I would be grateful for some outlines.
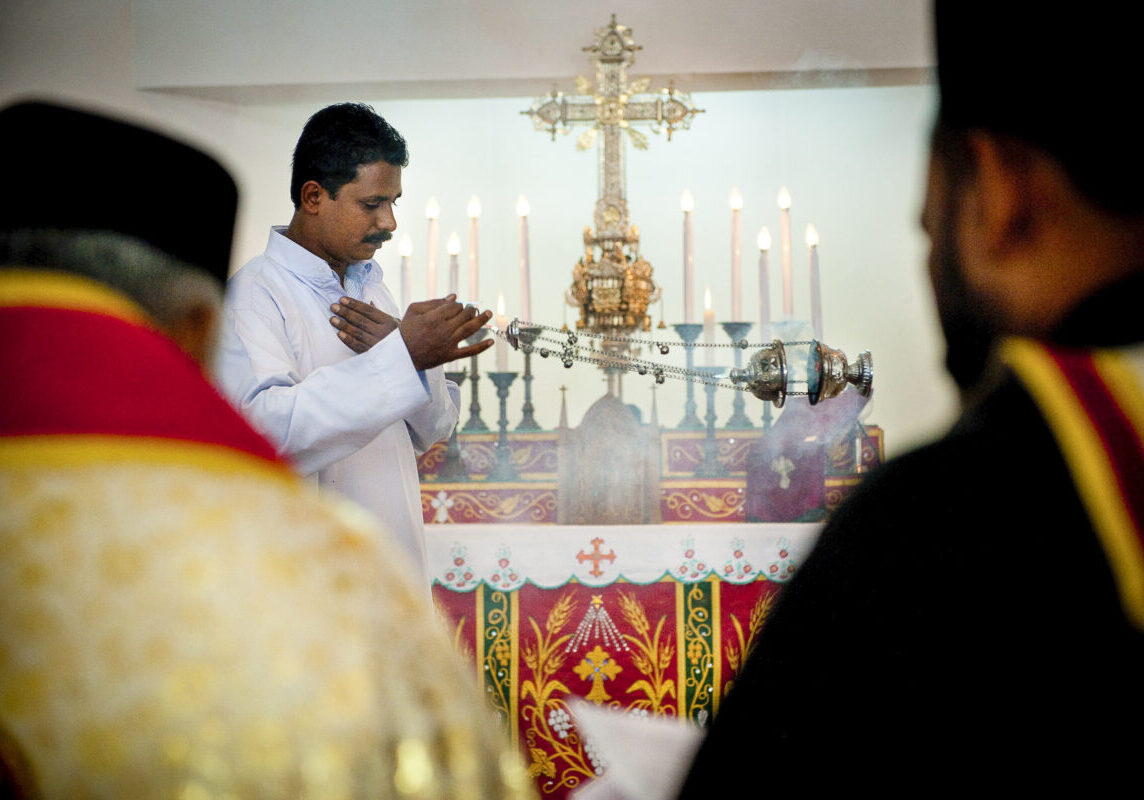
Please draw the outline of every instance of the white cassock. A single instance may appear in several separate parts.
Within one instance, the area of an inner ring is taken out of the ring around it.
[[[285,227],[274,227],[264,253],[245,264],[228,283],[216,373],[223,392],[296,466],[302,475],[315,477],[320,487],[346,495],[378,516],[424,570],[425,560],[423,525],[416,455],[449,435],[459,418],[459,388],[445,379],[442,368],[416,371],[400,334],[395,331],[363,354],[356,354],[341,342],[330,322],[330,306],[344,295],[367,302],[394,316],[401,316],[395,301],[382,281],[382,268],[372,260],[348,265],[344,287],[325,261],[284,236]]]

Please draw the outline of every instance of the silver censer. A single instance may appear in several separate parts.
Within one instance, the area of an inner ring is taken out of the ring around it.
[[[863,351],[855,362],[850,363],[843,352],[814,340],[809,343],[807,363],[807,395],[811,405],[837,396],[851,383],[863,397],[869,396],[872,390],[873,372],[871,352]],[[761,400],[772,402],[778,408],[782,407],[788,394],[800,395],[804,392],[788,391],[789,372],[786,347],[782,341],[775,340],[754,353],[745,367],[731,370],[729,376],[731,382],[745,389]]]

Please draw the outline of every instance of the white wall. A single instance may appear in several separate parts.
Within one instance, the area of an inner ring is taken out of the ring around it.
[[[649,151],[628,151],[628,195],[633,223],[642,229],[642,250],[665,289],[664,311],[669,323],[682,319],[681,192],[690,188],[696,199],[697,308],[706,282],[712,286],[717,319],[729,318],[729,192],[737,186],[744,196],[744,314],[757,318],[756,233],[765,224],[777,240],[779,220],[775,197],[784,184],[794,197],[796,315],[808,315],[804,228],[813,222],[820,236],[825,341],[849,354],[868,348],[874,353],[876,395],[867,419],[884,427],[892,454],[930,437],[944,427],[954,407],[953,392],[940,367],[940,340],[924,274],[925,243],[916,223],[924,177],[925,141],[934,99],[931,86],[701,93],[693,98],[707,112],[671,141],[652,136]],[[550,141],[519,114],[532,98],[389,100],[383,97],[330,97],[298,103],[228,103],[134,89],[131,3],[21,0],[7,3],[0,24],[0,102],[30,94],[47,95],[116,110],[161,126],[214,152],[234,173],[243,195],[233,261],[237,266],[263,248],[267,226],[289,220],[289,155],[307,115],[325,103],[349,99],[368,101],[408,138],[412,151],[399,210],[399,231],[411,235],[423,292],[427,199],[433,194],[442,203],[439,286],[445,286],[445,239],[452,230],[466,238],[466,204],[473,193],[482,199],[480,303],[491,307],[503,288],[510,316],[519,308],[515,202],[520,193],[529,198],[534,318],[558,326],[565,318],[561,298],[581,249],[581,231],[590,221],[596,189],[595,155],[576,151],[573,136]],[[567,385],[570,417],[574,423],[604,390],[601,376],[581,366],[567,372],[553,361],[534,361],[534,396],[541,425],[555,426],[561,385]],[[661,422],[673,425],[682,415],[682,386],[671,381],[658,395]],[[651,380],[632,377],[625,382],[625,400],[649,410]],[[164,193],[180,190],[158,176],[123,190],[151,192],[159,204]],[[398,293],[396,240],[378,254],[393,289]],[[492,388],[484,380],[483,417],[494,421]],[[511,425],[519,418],[520,382],[509,402]],[[593,19],[567,45],[575,49],[598,22]],[[719,418],[730,414],[730,394],[720,394]],[[757,417],[762,408],[750,397],[747,408]],[[64,157],[98,157],[80,150]],[[772,314],[779,311],[777,282]]]

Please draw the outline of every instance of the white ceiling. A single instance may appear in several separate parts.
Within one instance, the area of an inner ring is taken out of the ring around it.
[[[850,85],[899,85],[928,81],[933,62],[929,33],[929,0],[671,0],[554,2],[550,0],[507,0],[460,3],[441,0],[287,0],[270,4],[224,0],[133,0],[136,87],[243,103],[305,100],[333,92],[374,97],[460,97],[537,95],[591,71],[581,47],[592,43],[594,30],[608,23],[613,12],[642,45],[632,73],[664,81],[674,78],[688,91]]]

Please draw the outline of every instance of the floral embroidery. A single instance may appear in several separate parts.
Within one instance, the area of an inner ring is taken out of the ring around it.
[[[739,584],[747,583],[757,579],[759,575],[744,554],[744,543],[742,539],[736,538],[731,541],[732,551],[732,558],[724,563],[720,577],[729,582]]]
[[[502,545],[496,552],[497,561],[487,581],[489,585],[502,590],[509,591],[519,588],[524,582],[524,578],[512,563],[511,558],[511,548]]]
[[[476,587],[480,582],[476,575],[466,561],[467,548],[459,543],[455,543],[450,550],[451,564],[438,579],[444,585],[452,589],[460,591],[467,591]]]
[[[708,576],[712,570],[702,559],[697,556],[695,549],[694,538],[689,537],[681,541],[683,549],[683,561],[676,569],[676,575],[681,582],[689,583],[702,580]]]
[[[785,582],[793,576],[796,570],[796,566],[789,551],[789,541],[785,538],[780,538],[778,542],[778,549],[777,558],[768,565],[765,576],[770,580],[778,582]]]

